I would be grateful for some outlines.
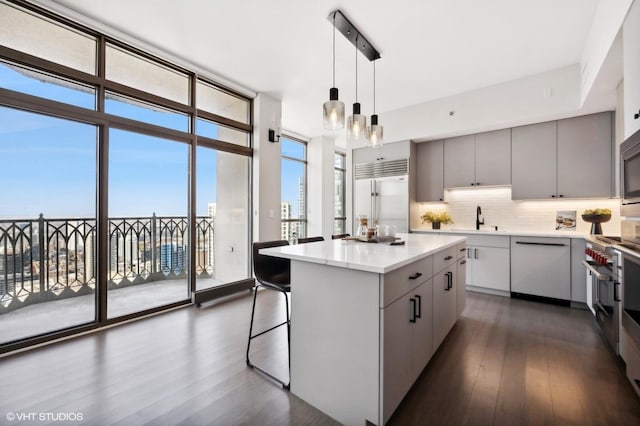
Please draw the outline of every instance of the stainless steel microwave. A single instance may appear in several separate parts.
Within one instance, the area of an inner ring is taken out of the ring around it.
[[[621,216],[634,217],[640,218],[640,131],[637,132],[621,144],[620,151],[621,199]]]

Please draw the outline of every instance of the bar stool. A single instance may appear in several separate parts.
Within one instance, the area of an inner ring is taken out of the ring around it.
[[[290,389],[290,323],[288,294],[290,291],[290,260],[282,258],[260,254],[259,250],[265,248],[284,246],[290,244],[285,240],[275,240],[277,241],[257,242],[253,242],[253,262],[254,272],[257,283],[255,288],[251,316],[251,320],[246,355],[246,362],[248,366],[261,372],[281,384],[283,388]],[[286,324],[287,330],[288,362],[289,372],[289,380],[286,382],[276,377],[271,373],[252,363],[249,356],[251,340],[275,329]],[[282,293],[285,299],[286,317],[286,321],[271,327],[263,331],[253,335],[253,326],[257,294],[259,286]]]

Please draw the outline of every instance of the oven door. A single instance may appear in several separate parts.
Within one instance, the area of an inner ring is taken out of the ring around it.
[[[625,252],[623,256],[622,280],[623,284],[623,304],[622,323],[629,335],[640,345],[640,258]]]
[[[618,353],[619,329],[618,315],[619,309],[619,300],[618,285],[612,278],[610,269],[594,262],[585,260],[583,263],[587,269],[588,279],[591,279],[592,293],[592,311],[594,312],[596,320],[608,341],[616,353]]]
[[[621,188],[622,197],[621,208],[621,215],[629,217],[640,216],[640,140],[635,134],[632,139],[624,142],[621,146],[620,160]]]

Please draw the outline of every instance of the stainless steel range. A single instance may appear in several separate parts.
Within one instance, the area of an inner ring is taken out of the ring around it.
[[[636,342],[640,347],[640,221],[626,220],[622,222],[622,242],[617,246],[622,253],[622,280],[624,284],[622,324],[627,332]]]
[[[587,303],[590,309],[595,316],[596,320],[614,351],[619,354],[620,297],[620,279],[619,275],[620,253],[614,249],[614,245],[621,242],[619,237],[594,236],[587,238],[585,253],[587,257],[583,262],[587,270]]]

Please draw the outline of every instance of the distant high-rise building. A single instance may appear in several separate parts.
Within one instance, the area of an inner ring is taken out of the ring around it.
[[[300,176],[298,179],[298,218],[302,219],[306,218],[305,193],[305,183],[304,176]],[[305,227],[303,222],[296,222],[296,228],[298,237],[306,237],[305,232]]]
[[[292,231],[291,222],[281,222],[281,239],[286,240],[290,240],[292,235]],[[290,202],[281,202],[281,219],[290,219],[291,215],[292,207]]]
[[[215,217],[216,215],[216,208],[217,204],[214,202],[212,203],[208,203],[207,210],[208,213],[206,214],[210,217]]]

